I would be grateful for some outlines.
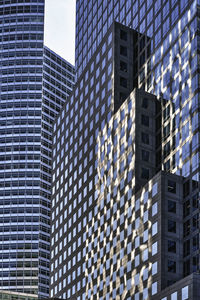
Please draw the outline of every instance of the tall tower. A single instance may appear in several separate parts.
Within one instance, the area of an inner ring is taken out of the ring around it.
[[[74,70],[72,66],[43,45],[44,31],[44,0],[13,1],[1,0],[0,5],[0,39],[1,43],[0,54],[0,177],[0,285],[1,289],[48,296],[49,256],[49,243],[50,185],[51,179],[50,175],[51,157],[51,128],[54,118],[64,103],[72,88],[72,83],[74,79]]]
[[[78,300],[87,299],[130,299],[193,299],[199,280],[194,272],[199,272],[199,153],[200,149],[199,130],[199,78],[198,59],[199,37],[198,28],[199,0],[172,1],[118,0],[114,1],[84,0],[77,0],[76,25],[76,56],[77,82],[71,98],[56,121],[54,127],[52,201],[51,295],[68,299],[76,295]],[[161,105],[162,123],[158,117],[155,127],[160,130],[153,132],[151,123],[155,116],[147,114],[153,111],[148,100],[154,93]],[[144,107],[134,106],[139,110],[132,114],[130,100],[137,105],[137,99],[132,92],[134,87],[140,96],[138,103],[144,103]],[[148,181],[142,188],[134,192],[136,175]],[[151,178],[150,170],[158,171],[160,164],[162,171]],[[116,20],[119,24],[119,31],[112,30]],[[130,130],[131,126],[135,137],[131,140]],[[129,36],[129,29],[135,30],[133,34]],[[136,166],[143,169],[136,173]],[[187,285],[186,275],[190,281]],[[155,144],[155,149],[149,147]],[[156,149],[158,156],[154,157]]]

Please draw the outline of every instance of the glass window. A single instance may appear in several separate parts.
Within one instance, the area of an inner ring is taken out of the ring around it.
[[[175,213],[176,213],[176,202],[171,200],[168,200],[168,212]]]
[[[149,151],[145,150],[143,150],[141,151],[142,159],[143,161],[148,162],[149,161],[149,157],[150,155]]]
[[[137,267],[140,263],[140,255],[139,254],[135,256],[135,267]],[[148,252],[147,251],[147,253],[148,253]],[[148,255],[147,256],[148,258]]]
[[[157,222],[153,224],[152,227],[152,235],[153,237],[156,233],[157,235],[158,229],[158,222]]]
[[[158,263],[156,262],[152,264],[152,275],[158,274],[157,273],[158,267]]]
[[[155,183],[152,188],[152,197],[153,197],[157,194],[158,190],[158,185],[159,184]]]
[[[143,261],[146,261],[148,258],[148,248],[144,250],[143,253]],[[153,245],[152,244],[152,246],[153,246]]]
[[[149,299],[148,298],[148,288],[144,288],[143,291],[143,300]]]
[[[141,135],[141,137],[142,143],[147,144],[149,144],[149,134],[147,133],[142,132]]]
[[[134,279],[135,285],[138,285],[140,281],[139,278],[139,273],[135,275]]]
[[[152,216],[156,215],[158,211],[158,203],[157,202],[153,204],[152,207]]]
[[[146,229],[143,234],[143,242],[146,242],[148,239],[148,229]]]
[[[188,291],[189,293],[188,289],[189,291],[188,286],[187,286],[183,288],[182,289],[182,299],[180,300],[184,300],[189,299],[189,294]]]
[[[142,114],[141,117],[141,124],[145,126],[149,127],[149,116],[145,115]]]
[[[147,168],[141,168],[141,178],[146,180],[149,179],[149,169]]]
[[[143,272],[143,281],[147,280],[148,278],[148,268],[145,268]]]
[[[173,180],[168,180],[168,192],[172,193],[176,193],[176,182],[172,181]]]
[[[157,254],[158,250],[158,243],[156,242],[152,244],[152,256],[156,254]]]
[[[168,260],[168,272],[175,273],[176,273],[176,261],[170,260]]]
[[[144,223],[148,221],[148,211],[149,210],[145,211],[143,217],[143,221]]]
[[[177,300],[177,292],[176,292],[172,294],[171,295],[171,300]]]
[[[168,252],[176,253],[176,242],[172,240],[168,240]]]
[[[176,233],[176,222],[172,220],[168,220],[168,232]]]
[[[154,282],[152,285],[152,295],[155,295],[157,292],[157,282]]]
[[[138,235],[135,239],[135,248],[136,248],[140,246],[140,237]]]

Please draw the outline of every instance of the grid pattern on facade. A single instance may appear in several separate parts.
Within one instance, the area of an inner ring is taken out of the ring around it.
[[[0,39],[1,43],[0,60],[0,79],[1,83],[0,92],[0,243],[0,288],[8,290],[48,296],[49,285],[48,281],[49,271],[49,247],[50,195],[51,137],[52,133],[51,126],[56,115],[72,89],[72,84],[74,80],[74,68],[69,64],[43,45],[44,25],[44,0],[36,1],[13,1],[0,1]],[[50,100],[48,98],[55,84],[59,85],[54,92],[64,89],[62,93]],[[57,74],[56,83],[51,81],[47,75],[49,68]],[[48,67],[48,61],[52,56],[57,68],[53,66]],[[58,78],[60,70],[63,71],[62,77]],[[44,96],[44,91],[50,92]],[[58,69],[60,63],[62,68]],[[49,125],[49,118],[52,123]],[[60,78],[65,78],[64,82]]]

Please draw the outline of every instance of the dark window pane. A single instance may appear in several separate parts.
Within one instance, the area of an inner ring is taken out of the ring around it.
[[[168,252],[176,253],[176,242],[171,240],[168,240]]]
[[[127,32],[123,30],[120,30],[120,39],[125,40],[123,41],[127,41]]]
[[[149,161],[149,157],[150,155],[149,151],[143,150],[142,151],[142,160],[148,162]]]
[[[176,222],[171,220],[168,220],[168,232],[176,233]]]
[[[149,116],[143,115],[141,115],[141,121],[142,125],[150,127],[149,126]]]
[[[127,63],[123,61],[120,61],[120,70],[124,72],[127,72]]]
[[[127,56],[127,47],[121,46],[120,47],[120,54],[124,56]]]
[[[147,144],[149,144],[149,135],[146,133],[143,132],[141,133],[142,143]]]
[[[171,260],[168,260],[168,272],[176,273],[176,262]]]
[[[176,193],[176,182],[172,181],[173,180],[168,180],[168,191],[172,193]]]
[[[143,108],[147,109],[148,107],[148,99],[147,98],[143,98],[142,105]]]
[[[125,88],[127,88],[127,79],[123,77],[120,77],[120,85]]]
[[[149,169],[143,168],[142,167],[141,178],[144,179],[149,179]]]
[[[184,257],[185,257],[190,254],[190,240],[186,240],[188,241],[184,242],[184,246],[183,249],[184,247],[183,251]]]
[[[168,212],[176,213],[176,202],[169,200],[168,201]]]

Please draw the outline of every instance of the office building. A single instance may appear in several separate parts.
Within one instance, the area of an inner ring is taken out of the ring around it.
[[[73,94],[55,122],[53,148],[52,213],[51,280],[50,295],[67,299],[75,295],[79,299],[153,299],[157,300],[198,299],[199,265],[199,140],[198,47],[198,27],[199,1],[122,1],[81,1],[77,0],[76,34],[76,57],[77,81]]]
[[[52,124],[60,109],[71,91],[74,80],[74,68],[64,60],[43,45],[44,27],[44,1],[5,1],[0,1],[0,37],[1,41],[0,78],[1,82],[0,93],[0,228],[0,289],[43,296],[48,296],[49,284],[49,254],[51,179],[51,146]]]

